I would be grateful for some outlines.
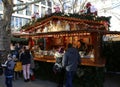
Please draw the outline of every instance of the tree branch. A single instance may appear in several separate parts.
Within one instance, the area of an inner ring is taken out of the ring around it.
[[[52,1],[54,5],[58,4],[53,0]]]
[[[14,3],[14,8],[16,6],[20,6],[28,4],[28,5],[40,2],[42,0],[38,0],[34,1],[28,3],[27,1],[27,3],[15,4]]]
[[[13,9],[13,13],[17,11],[20,11],[25,9],[25,7],[26,9],[28,5],[40,2],[42,0],[38,0],[36,1],[35,1],[27,3],[15,4],[14,3],[14,7],[17,6],[21,6],[26,5],[24,7],[14,10]]]
[[[27,9],[27,5],[23,7],[15,10],[13,10],[13,13],[17,11],[20,11],[25,9],[26,7]]]

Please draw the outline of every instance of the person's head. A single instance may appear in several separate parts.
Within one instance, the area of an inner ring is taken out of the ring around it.
[[[60,53],[64,53],[64,48],[62,47],[60,47],[58,51]]]
[[[12,58],[14,61],[17,61],[17,59],[16,55],[13,55]]]
[[[87,2],[85,7],[88,8],[92,5],[91,4],[90,2]]]
[[[70,42],[68,45],[68,48],[74,47],[73,46]]]
[[[77,46],[81,46],[81,43],[78,39]]]
[[[7,58],[8,60],[12,60],[12,55],[10,54],[8,54]]]

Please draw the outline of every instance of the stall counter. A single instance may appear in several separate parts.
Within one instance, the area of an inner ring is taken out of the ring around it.
[[[81,65],[89,66],[93,66],[102,67],[106,65],[103,64],[97,64],[94,62],[94,58],[81,58]],[[55,63],[55,59],[54,56],[38,56],[33,59],[36,61],[48,62]]]

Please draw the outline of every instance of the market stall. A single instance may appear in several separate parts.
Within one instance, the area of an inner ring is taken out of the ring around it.
[[[81,54],[82,65],[92,66],[96,66],[103,67],[105,64],[105,59],[102,54],[102,39],[103,35],[107,34],[109,30],[109,21],[110,17],[98,17],[91,15],[83,14],[85,15],[72,14],[68,14],[68,15],[61,13],[54,13],[50,15],[48,15],[43,18],[38,19],[35,23],[26,25],[27,26],[22,27],[22,32],[26,32],[29,34],[23,34],[19,35],[21,39],[22,38],[29,38],[29,44],[30,48],[34,50],[34,55],[35,53],[34,60],[38,61],[51,62],[55,62],[54,53],[57,49],[57,48],[61,46],[65,48],[66,49],[68,43],[72,43],[74,47],[75,47],[79,50],[80,56]]]

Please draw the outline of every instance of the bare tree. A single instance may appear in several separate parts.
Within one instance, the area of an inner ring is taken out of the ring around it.
[[[60,5],[61,10],[64,14],[65,8],[65,4],[70,2],[70,0],[58,0],[58,2],[55,1],[57,0],[52,0],[54,5]]]
[[[28,5],[40,2],[40,0],[36,0],[28,3],[16,4],[13,3],[13,0],[2,0],[3,6],[3,16],[0,20],[0,62],[4,62],[5,59],[6,61],[7,55],[10,51],[11,36],[11,21],[12,13],[17,12],[15,11],[20,11],[26,8]],[[12,9],[17,6],[22,6],[22,8],[18,9],[14,9],[16,10]]]
[[[61,11],[64,13],[65,12],[65,9],[67,9],[67,11],[72,13],[79,13],[80,10],[84,9],[85,5],[87,3],[88,0],[60,0],[57,3],[56,0],[52,0],[54,4],[54,5],[57,5],[58,4],[60,5],[61,8]],[[67,7],[67,8],[66,8]]]

